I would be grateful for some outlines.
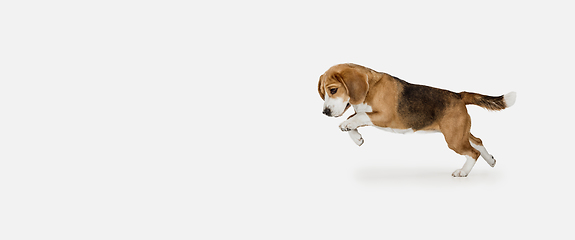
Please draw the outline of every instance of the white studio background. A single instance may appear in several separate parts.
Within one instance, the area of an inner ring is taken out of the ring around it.
[[[573,170],[571,102],[575,57],[572,4],[567,1],[483,1],[475,3],[456,1],[326,1],[322,2],[208,1],[7,1],[0,3],[0,239],[376,239],[503,238],[573,239]],[[319,76],[333,64],[352,62],[394,75],[407,81],[458,91],[472,91],[496,96],[517,90],[517,105],[500,112],[489,112],[474,106],[468,108],[473,120],[472,131],[498,160],[493,170],[481,159],[467,178],[452,178],[450,173],[463,165],[465,159],[448,149],[441,134],[394,134],[371,128],[360,129],[366,142],[359,148],[337,127],[351,112],[338,120],[321,115],[322,102],[316,90]]]

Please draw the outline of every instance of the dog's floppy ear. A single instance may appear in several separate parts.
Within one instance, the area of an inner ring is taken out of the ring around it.
[[[341,79],[349,94],[350,100],[349,102],[354,105],[363,103],[367,94],[368,90],[368,79],[366,74],[363,74],[359,71],[355,69],[350,68],[341,72]]]
[[[321,100],[325,100],[325,96],[324,83],[324,75],[321,75],[319,79],[318,86],[318,92],[320,96],[323,99]]]

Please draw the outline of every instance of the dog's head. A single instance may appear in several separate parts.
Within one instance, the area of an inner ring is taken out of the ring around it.
[[[368,88],[368,82],[367,75],[360,70],[347,64],[341,64],[332,67],[319,77],[318,90],[320,96],[324,101],[323,110],[323,114],[332,117],[340,117],[350,106],[363,103],[367,94]]]

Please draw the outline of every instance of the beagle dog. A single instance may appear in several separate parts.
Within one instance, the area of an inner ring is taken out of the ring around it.
[[[348,108],[352,107],[356,112],[338,126],[343,131],[348,132],[352,140],[360,147],[364,142],[362,136],[357,129],[366,126],[374,126],[381,129],[397,133],[404,133],[420,131],[442,132],[449,148],[457,153],[466,157],[466,161],[462,168],[456,170],[452,173],[452,177],[466,177],[472,169],[479,156],[483,157],[490,166],[494,167],[496,161],[493,156],[488,153],[481,140],[470,133],[471,121],[466,105],[473,104],[489,110],[501,110],[512,106],[516,98],[515,92],[496,97],[468,92],[457,93],[450,91],[422,85],[412,84],[388,74],[376,71],[363,66],[348,63],[336,65],[327,70],[319,79],[318,90],[320,96],[324,101],[322,113],[330,117],[341,117]]]

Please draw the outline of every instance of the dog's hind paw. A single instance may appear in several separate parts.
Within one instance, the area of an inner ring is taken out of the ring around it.
[[[459,169],[455,170],[452,174],[453,177],[467,177],[468,173],[462,170],[462,169]]]

